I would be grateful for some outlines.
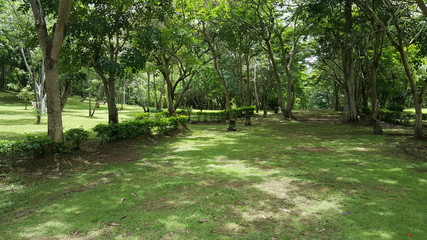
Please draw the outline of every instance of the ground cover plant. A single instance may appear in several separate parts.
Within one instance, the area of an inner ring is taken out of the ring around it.
[[[340,120],[335,112],[300,112],[299,122],[287,122],[271,116],[267,119],[256,118],[252,127],[245,127],[240,123],[238,132],[227,132],[225,124],[189,124],[192,133],[144,142],[137,140],[125,143],[112,151],[117,157],[104,162],[90,163],[92,155],[74,156],[89,162],[71,170],[39,176],[35,173],[24,178],[19,174],[10,176],[2,182],[0,238],[6,239],[286,239],[423,239],[427,234],[425,227],[427,209],[424,203],[427,193],[426,158],[405,155],[402,149],[405,143],[412,142],[404,136],[411,133],[410,128],[386,129],[386,135],[372,135],[369,127],[335,124]],[[419,148],[425,147],[425,142],[417,142]]]

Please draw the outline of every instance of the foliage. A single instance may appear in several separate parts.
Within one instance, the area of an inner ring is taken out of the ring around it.
[[[89,137],[89,132],[81,127],[79,128],[75,128],[67,130],[64,134],[64,135],[66,142],[67,143],[71,145],[73,149],[80,149],[81,143]]]
[[[253,116],[254,115],[255,107],[251,106],[249,107],[234,108],[229,111],[223,111],[207,112],[199,111],[194,113],[193,115],[196,115],[192,118],[196,120],[194,121],[211,122],[218,122],[225,121],[228,117],[231,118],[240,118],[245,117],[246,114],[249,114],[249,116]]]
[[[27,135],[26,140],[0,140],[0,172],[3,172],[9,168],[11,168],[17,159],[22,159],[29,160],[41,157],[51,153],[55,153],[62,150],[55,145],[49,137],[45,136],[35,136]]]
[[[135,115],[135,119],[138,120],[145,120],[149,118],[150,117],[150,113],[140,112],[142,113],[136,113]]]
[[[101,141],[112,142],[110,141],[115,141],[123,139],[128,139],[135,138],[141,136],[148,136],[152,134],[151,128],[153,127],[153,120],[132,120],[130,121],[126,121],[116,124],[99,124],[94,127],[93,130],[98,135],[96,136],[101,137]]]
[[[33,100],[34,96],[34,94],[32,90],[30,85],[26,85],[28,86],[23,87],[20,91],[17,96],[24,101],[26,105],[25,106],[27,106],[27,104]]]
[[[159,119],[154,122],[154,126],[156,126],[159,132],[159,133],[164,134],[169,132],[173,130],[177,130],[180,126],[186,126],[186,125],[188,121],[188,117],[186,116],[180,115],[182,116],[171,117],[167,118],[163,118]]]

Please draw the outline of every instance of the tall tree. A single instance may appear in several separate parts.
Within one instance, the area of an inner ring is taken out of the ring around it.
[[[62,111],[60,97],[60,92],[59,77],[57,69],[57,64],[64,40],[66,25],[69,19],[72,7],[72,0],[60,0],[57,11],[57,20],[53,28],[53,33],[49,35],[45,12],[42,4],[40,0],[30,0],[31,8],[33,12],[36,29],[39,43],[43,52],[44,64],[44,69],[46,78],[46,82],[48,114],[48,134],[54,142],[61,143],[64,141],[62,120]]]
[[[423,136],[422,125],[422,106],[427,90],[427,80],[420,84],[420,87],[417,86],[417,80],[414,74],[414,67],[411,63],[410,58],[410,53],[411,45],[415,42],[419,35],[426,35],[426,29],[420,25],[425,23],[425,19],[416,19],[416,17],[409,14],[409,20],[407,17],[409,12],[413,12],[410,5],[404,6],[395,5],[391,0],[382,0],[382,9],[384,9],[387,17],[386,21],[382,20],[377,12],[372,7],[370,1],[364,0],[355,0],[359,7],[361,7],[374,26],[382,30],[390,41],[393,46],[399,54],[404,70],[405,68],[406,77],[410,87],[415,109],[415,115],[414,138],[420,138]],[[413,25],[407,25],[409,21]]]

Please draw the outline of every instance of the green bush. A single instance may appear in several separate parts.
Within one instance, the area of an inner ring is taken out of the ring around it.
[[[23,158],[28,159],[32,159],[41,157],[48,154],[58,152],[63,150],[59,147],[55,146],[55,144],[46,136],[32,136],[28,135],[25,140],[18,140],[14,141],[0,140],[0,172],[4,172],[8,168],[12,167],[16,159]]]
[[[82,128],[74,128],[66,131],[64,134],[65,139],[67,143],[72,146],[73,149],[80,149],[81,143],[89,137],[89,132],[85,130]]]
[[[159,133],[164,134],[172,130],[176,130],[177,129],[181,126],[186,126],[186,125],[188,121],[188,117],[186,116],[181,115],[179,116],[166,118],[162,118],[155,121],[155,126],[156,126]]]
[[[379,112],[379,116],[380,120],[381,120],[388,123],[397,124],[401,125],[408,124],[408,119],[405,117],[404,116],[403,112],[392,111],[387,109],[380,109]]]
[[[152,134],[151,129],[153,126],[153,120],[135,120],[133,121],[125,121],[121,123],[115,124],[99,124],[94,127],[92,131],[96,132],[98,137],[101,137],[101,141],[105,141],[109,142],[124,139],[129,139],[134,138],[140,136],[147,136]]]
[[[150,113],[142,112],[141,113],[137,113],[135,117],[136,120],[144,120],[149,119],[150,115]]]
[[[196,121],[209,122],[218,122],[225,121],[228,115],[232,118],[241,118],[245,117],[246,114],[249,114],[249,116],[253,116],[255,111],[255,108],[256,107],[252,106],[250,107],[234,108],[227,112],[228,111],[210,112],[197,112],[195,113],[196,117]]]

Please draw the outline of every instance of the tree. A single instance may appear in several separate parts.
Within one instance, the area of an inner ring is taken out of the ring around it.
[[[57,68],[57,64],[64,40],[65,36],[65,30],[70,14],[72,7],[72,0],[60,0],[57,11],[57,20],[52,34],[48,34],[48,29],[45,12],[40,0],[30,0],[31,8],[33,12],[36,30],[38,36],[38,40],[42,50],[44,61],[44,70],[46,77],[46,82],[48,114],[48,135],[55,143],[62,143],[64,140],[62,120],[62,111],[60,97],[60,91],[59,78]]]
[[[84,4],[80,4],[73,15],[70,29],[73,41],[71,42],[70,51],[79,65],[93,67],[103,83],[104,92],[108,105],[109,123],[118,123],[118,110],[116,104],[116,80],[123,77],[127,68],[132,68],[134,72],[143,68],[146,60],[150,54],[150,48],[153,44],[145,40],[143,44],[137,44],[142,40],[150,39],[150,30],[152,25],[154,25],[166,15],[170,7],[170,2],[165,0],[157,0],[153,1],[143,0],[134,1],[130,0],[117,1],[113,0],[103,1],[92,0]]]
[[[407,17],[407,13],[412,11],[410,10],[411,6],[401,6],[394,4],[389,0],[384,0],[382,3],[382,7],[387,15],[387,21],[382,20],[377,12],[375,12],[370,3],[370,2],[362,0],[356,0],[356,2],[370,20],[374,26],[382,30],[390,41],[392,45],[400,55],[400,58],[406,74],[407,80],[409,84],[416,112],[415,115],[414,138],[420,138],[423,136],[422,127],[422,105],[427,89],[427,80],[420,84],[420,87],[417,86],[417,82],[414,73],[414,67],[410,61],[411,46],[419,35],[426,34],[426,29],[417,24],[426,24],[424,19],[416,19],[416,17],[409,15],[409,19]],[[407,21],[411,21],[412,26],[420,26],[417,28],[410,28]],[[391,21],[390,25],[385,23]]]

